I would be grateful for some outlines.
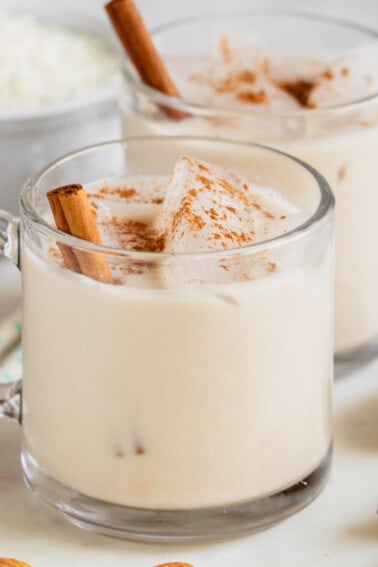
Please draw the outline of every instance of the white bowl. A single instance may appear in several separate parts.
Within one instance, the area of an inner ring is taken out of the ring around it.
[[[58,156],[83,146],[120,137],[121,130],[116,91],[104,89],[84,97],[71,101],[25,111],[0,112],[0,209],[6,209],[13,213],[17,212],[19,194],[23,184],[30,175]],[[60,24],[79,31],[90,32],[100,37],[111,47],[115,45],[105,14],[99,5],[97,17],[90,16],[87,11],[80,12],[77,8],[64,6],[56,3],[57,8],[46,7],[47,3],[38,1],[0,0],[0,11],[32,15],[42,20]]]

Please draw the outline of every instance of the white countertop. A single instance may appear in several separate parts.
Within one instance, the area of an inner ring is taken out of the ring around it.
[[[16,558],[28,562],[34,567],[103,566],[115,567],[119,566],[148,567],[167,561],[186,561],[197,567],[228,567],[232,565],[240,567],[329,567],[378,567],[378,520],[377,516],[378,492],[378,361],[358,373],[338,382],[335,387],[336,429],[334,463],[330,481],[324,492],[312,505],[273,529],[242,539],[207,545],[177,546],[136,544],[95,535],[78,529],[36,503],[23,485],[19,456],[22,429],[15,423],[4,421],[0,424],[0,556]],[[0,315],[9,310],[19,297],[20,276],[8,262],[0,261]]]

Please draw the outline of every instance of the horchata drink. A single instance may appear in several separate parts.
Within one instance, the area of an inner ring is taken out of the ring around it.
[[[378,207],[378,193],[376,189],[378,140],[378,41],[376,33],[356,26],[304,15],[236,14],[231,13],[181,21],[161,28],[152,34],[181,97],[165,95],[140,81],[126,61],[124,70],[125,84],[122,102],[124,133],[128,135],[157,133],[228,137],[268,143],[299,157],[312,165],[325,176],[335,193],[337,205],[336,230],[335,351],[341,357],[352,359],[352,353],[378,337],[378,256],[376,248],[378,229],[374,214]],[[173,109],[182,113],[178,117],[172,116]]]
[[[47,168],[25,188],[22,200],[24,229],[22,242],[24,377],[23,395],[24,471],[28,483],[41,498],[66,513],[72,520],[97,530],[128,537],[162,540],[217,538],[260,529],[287,516],[311,501],[324,485],[331,452],[332,312],[332,252],[333,198],[325,181],[307,166],[283,154],[251,144],[166,137],[140,139],[102,145],[73,154]],[[225,512],[237,514],[233,523]]]

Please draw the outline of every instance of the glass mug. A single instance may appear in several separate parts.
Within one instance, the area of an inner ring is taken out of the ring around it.
[[[241,535],[263,529],[287,517],[312,501],[324,486],[331,459],[332,288],[333,197],[325,180],[307,165],[283,153],[259,145],[198,138],[146,137],[101,144],[75,152],[52,163],[27,182],[21,194],[21,232],[17,237],[18,221],[2,211],[0,230],[2,252],[22,267],[24,376],[22,384],[23,470],[27,486],[44,502],[63,513],[71,522],[90,530],[126,538],[153,541],[207,540]],[[307,213],[305,221],[297,228],[263,243],[228,250],[176,255],[126,250],[92,244],[55,230],[45,193],[56,187],[77,182],[84,184],[129,175],[170,175],[177,157],[185,154],[243,172],[250,181],[276,189]],[[97,282],[82,274],[73,273],[56,263],[57,244],[104,258],[113,271],[127,273],[143,270],[143,277],[115,285]],[[2,399],[1,414],[17,418],[19,383]]]
[[[374,215],[378,207],[378,194],[374,180],[378,178],[378,94],[350,103],[323,109],[303,109],[292,111],[253,111],[247,106],[245,110],[233,111],[196,104],[166,96],[143,84],[133,74],[129,64],[124,62],[124,86],[121,101],[124,136],[160,134],[217,136],[268,144],[296,156],[315,167],[326,178],[335,194],[337,204],[335,268],[335,350],[338,374],[346,374],[378,354],[378,254],[373,250],[378,240],[378,227]],[[287,12],[234,12],[209,14],[169,23],[156,29],[152,35],[160,51],[167,59],[181,55],[198,57],[212,53],[214,37],[219,30],[239,30],[243,33],[254,33],[272,47],[285,53],[314,56],[320,59],[378,39],[378,31],[331,18]],[[159,109],[159,105],[188,112],[190,118],[179,121],[169,120]],[[373,247],[370,253],[362,253],[368,241]]]

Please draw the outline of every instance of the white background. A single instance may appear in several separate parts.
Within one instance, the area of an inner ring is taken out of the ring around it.
[[[296,9],[301,11],[321,13],[349,19],[378,28],[378,0],[136,0],[147,22],[150,27],[175,19],[209,11],[239,9],[261,9],[265,8]],[[0,0],[0,10],[4,8],[22,6],[26,11],[36,5],[45,7],[48,11],[55,7],[66,10],[89,11],[92,16],[96,15],[100,18],[106,18],[103,8],[107,0]]]
[[[315,12],[347,18],[378,28],[378,0],[136,0],[147,21],[150,26],[166,22],[169,20],[210,10],[225,9],[250,8],[250,9],[275,7],[292,9],[296,8],[303,11]],[[85,7],[92,11],[101,10],[101,6],[105,5],[105,0],[46,0],[46,4],[54,4],[58,5],[62,3]]]

